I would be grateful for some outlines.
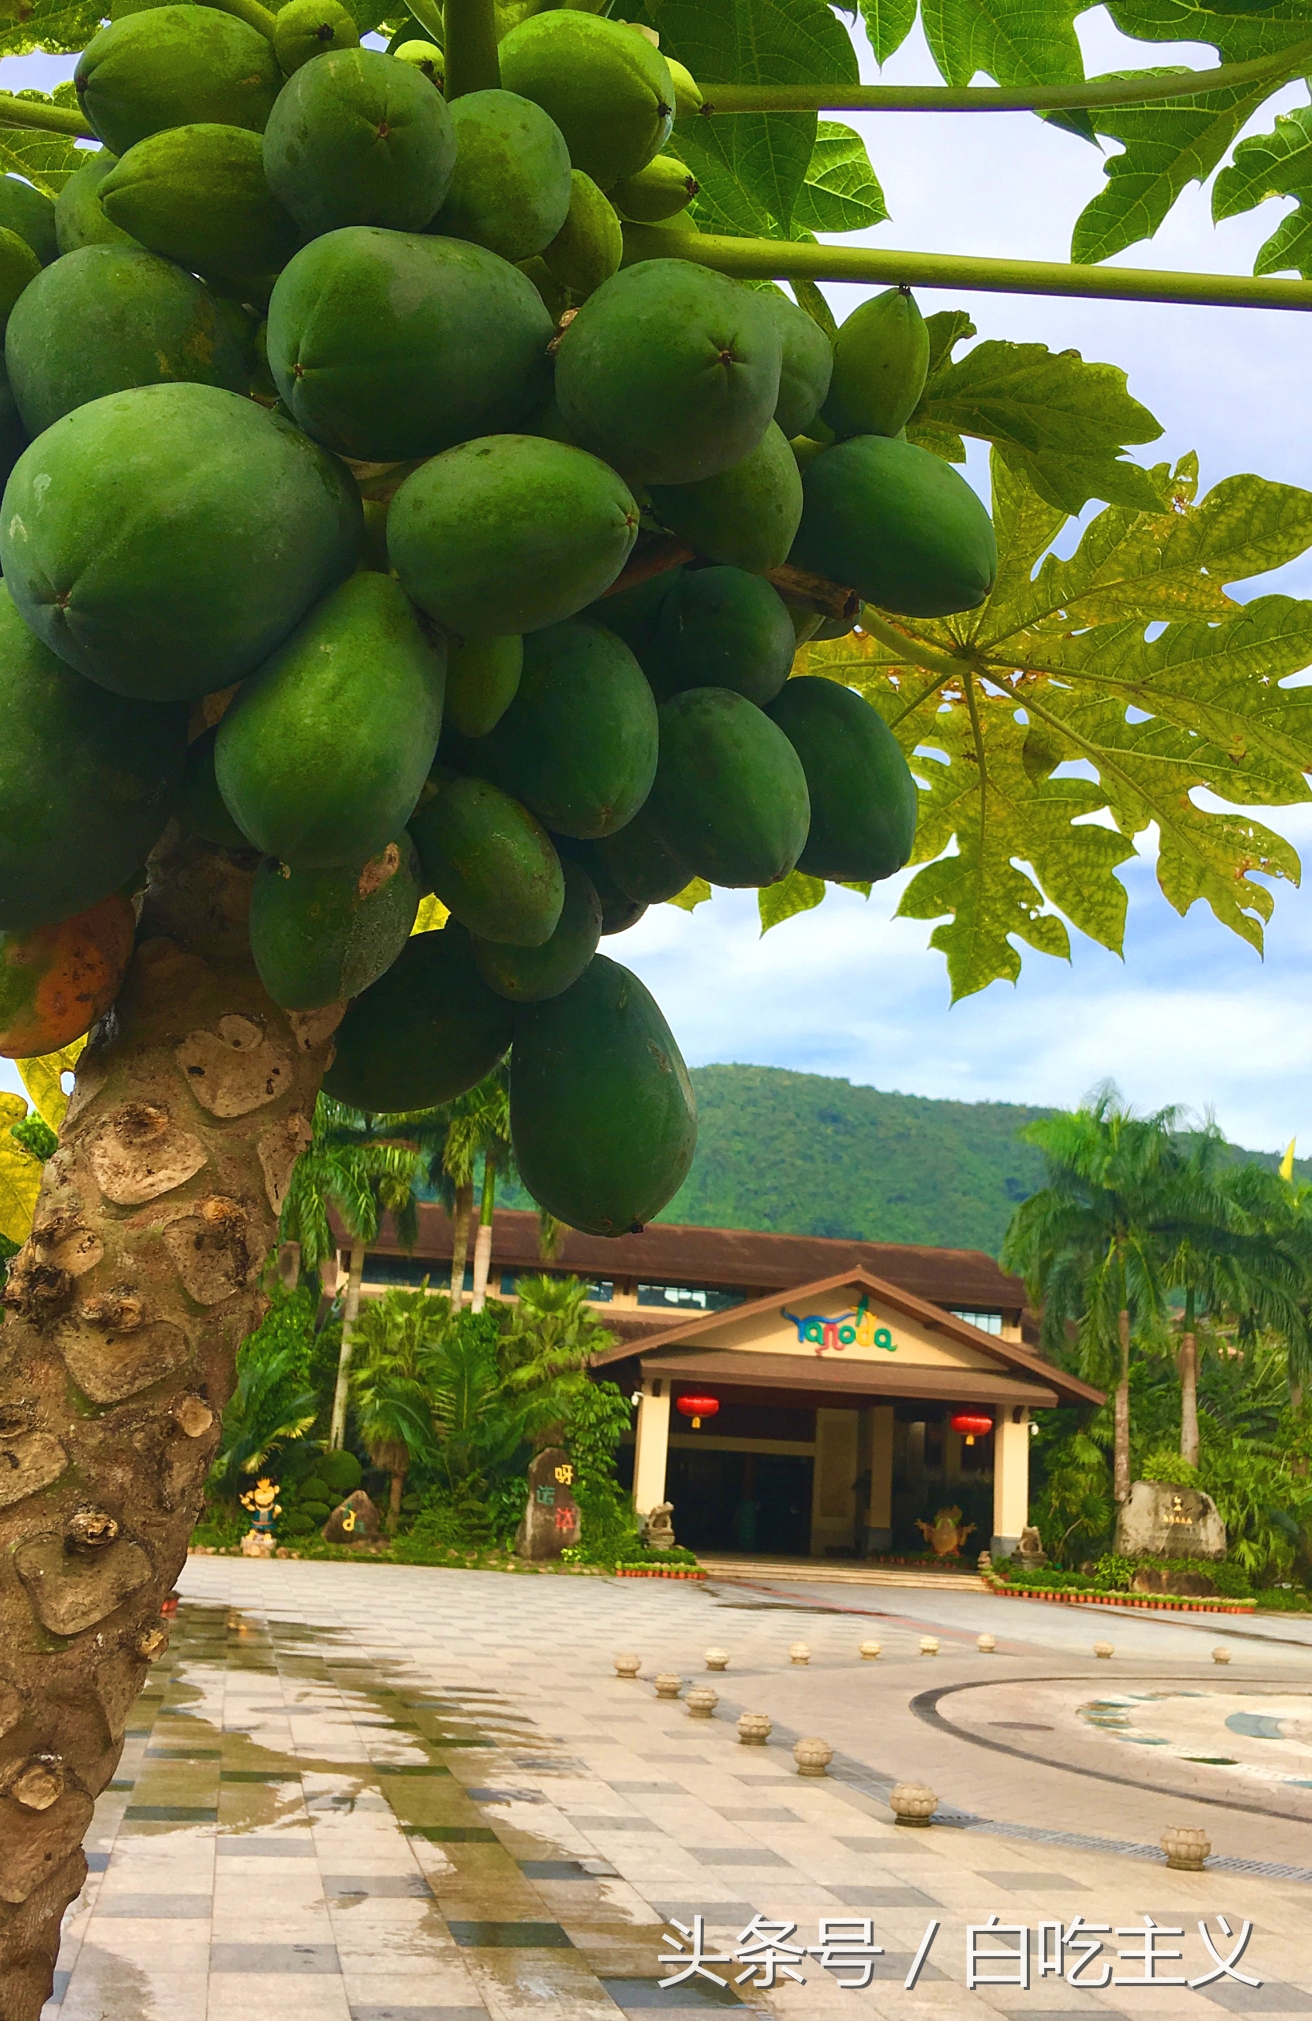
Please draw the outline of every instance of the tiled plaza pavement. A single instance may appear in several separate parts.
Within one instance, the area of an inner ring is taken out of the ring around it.
[[[857,2014],[956,2021],[984,2010],[1039,2021],[1106,2015],[1312,2014],[1312,1715],[1261,1756],[1263,1695],[1287,1712],[1312,1677],[1312,1621],[1154,1616],[1000,1601],[983,1594],[529,1577],[394,1567],[191,1559],[172,1643],[140,1701],[117,1778],[96,1809],[90,1883],[69,1918],[52,2021],[521,2021],[700,2013],[727,2004],[802,2021]],[[816,1946],[820,1917],[874,1925],[869,1987],[842,1989],[863,1968],[785,1952],[773,1988],[743,1958],[709,1968],[743,1984],[722,1989],[702,1975],[663,1992],[664,1919],[701,1917],[712,1949],[733,1952],[753,1915],[783,1926],[776,1945]],[[1140,1693],[1164,1731],[1179,1693],[1216,1693],[1241,1705],[1249,1770],[1131,1744],[1113,1706],[1103,1731],[1079,1707]],[[1013,1926],[1085,1922],[1113,1926],[1080,1982],[997,1964],[984,1973],[1013,1983],[966,1987],[966,1929],[991,1915]],[[1156,1976],[1216,1972],[1197,1926],[1205,1918],[1221,1957],[1231,1954],[1217,1917],[1254,1930],[1236,1970],[1201,1988],[1144,1983],[1145,1915],[1185,1934],[1160,1940]],[[894,1826],[884,1796],[896,1778],[929,1780],[949,1820],[923,1833]],[[1165,1825],[1207,1825],[1216,1857],[1203,1875],[1169,1872],[1153,1849]],[[711,1722],[655,1698],[650,1679],[661,1668],[715,1684],[722,1698]],[[831,1778],[799,1779],[790,1750],[799,1732],[826,1736],[838,1750]],[[733,1721],[741,1709],[768,1711],[776,1725],[768,1750],[739,1746]],[[627,1648],[644,1658],[639,1680],[617,1680],[610,1657]],[[730,1650],[730,1671],[708,1681],[701,1654],[710,1643]],[[914,1990],[903,1984],[931,1923],[938,1925]],[[856,1643],[874,1634],[884,1646],[878,1662],[861,1663]],[[813,1651],[807,1667],[789,1665],[788,1646],[801,1636]],[[1094,1661],[1090,1645],[1104,1635],[1118,1646],[1112,1662]],[[999,1638],[996,1655],[976,1651],[981,1629]],[[939,1636],[937,1657],[918,1653],[925,1632]]]

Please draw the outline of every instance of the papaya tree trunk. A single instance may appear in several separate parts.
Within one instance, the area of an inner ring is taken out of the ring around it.
[[[450,1292],[450,1305],[453,1313],[462,1310],[464,1297],[464,1280],[473,1202],[473,1190],[472,1181],[456,1186],[453,1220],[453,1251]]]
[[[473,1265],[471,1310],[481,1312],[484,1308],[491,1260],[496,1183],[496,1165],[489,1155],[485,1160]]]
[[[30,1238],[10,1266],[0,1336],[0,2021],[36,2021],[50,1991],[62,1915],[87,1873],[80,1840],[121,1753],[125,1720],[148,1671],[167,1643],[160,1607],[182,1568],[232,1383],[235,1351],[268,1305],[258,1286],[293,1165],[305,1145],[338,1011],[285,1014],[265,994],[250,958],[246,925],[251,877],[234,858],[171,834],[154,857],[134,954],[117,1005],[100,1023],[82,1057],[58,1148],[47,1163]]]
[[[353,1244],[349,1253],[348,1282],[343,1306],[342,1331],[329,1433],[329,1448],[339,1450],[344,1443],[349,1392],[349,1374],[354,1348],[354,1329],[358,1318],[364,1264],[367,1251],[364,1243]]]
[[[1130,1352],[1130,1314],[1124,1307],[1118,1315],[1120,1354],[1120,1376],[1114,1395],[1114,1439],[1113,1496],[1118,1504],[1127,1501],[1130,1491],[1130,1410],[1129,1387]]]
[[[1179,1349],[1178,1362],[1181,1391],[1181,1432],[1180,1449],[1182,1459],[1195,1468],[1198,1464],[1200,1447],[1198,1419],[1197,1392],[1198,1364],[1196,1334],[1191,1330],[1184,1333]]]

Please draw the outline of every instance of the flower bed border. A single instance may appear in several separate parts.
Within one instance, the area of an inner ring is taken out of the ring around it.
[[[987,1573],[982,1574],[989,1591],[999,1596],[1050,1602],[1088,1605],[1123,1606],[1176,1611],[1202,1611],[1249,1615],[1256,1610],[1256,1599],[1225,1596],[1204,1597],[1105,1591],[1097,1589],[1036,1589],[1013,1586]]]
[[[616,1565],[613,1571],[614,1577],[667,1578],[703,1581],[708,1577],[705,1569],[700,1567],[672,1566],[632,1566]]]

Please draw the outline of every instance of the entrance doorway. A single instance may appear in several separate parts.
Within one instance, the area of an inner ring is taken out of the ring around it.
[[[813,1463],[811,1457],[672,1448],[669,1454],[666,1493],[673,1506],[677,1541],[695,1550],[747,1552],[767,1556],[806,1556],[810,1551]]]

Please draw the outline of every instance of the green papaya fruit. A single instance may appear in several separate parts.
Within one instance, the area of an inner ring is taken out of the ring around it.
[[[627,931],[643,917],[647,909],[646,902],[635,899],[620,886],[594,842],[577,840],[557,836],[555,840],[563,855],[567,849],[573,852],[574,859],[585,872],[596,893],[601,912],[601,937],[608,937]]]
[[[529,259],[516,263],[518,270],[531,281],[554,324],[559,323],[570,302],[569,288],[559,281],[539,254]],[[544,408],[554,419],[557,426],[540,426],[535,415],[531,428],[526,424],[529,433],[554,434],[556,439],[564,440],[568,439],[559,421],[553,396],[549,396]]]
[[[642,169],[660,151],[671,131],[676,92],[666,61],[655,46],[629,25],[573,10],[558,8],[533,15],[505,36],[499,50],[502,84],[543,108],[563,133],[572,163],[604,189]]]
[[[520,946],[472,937],[473,956],[483,978],[498,995],[514,1003],[539,1002],[559,994],[577,980],[594,956],[602,929],[602,907],[592,882],[580,863],[562,857],[563,901],[558,922],[549,939],[539,946]]]
[[[177,813],[179,822],[185,831],[219,846],[234,850],[249,850],[252,846],[249,839],[238,826],[221,795],[216,778],[214,759],[217,725],[204,730],[188,746]]]
[[[610,591],[582,613],[585,619],[612,632],[628,646],[661,698],[671,690],[662,686],[663,657],[657,643],[657,629],[660,609],[684,574],[682,566],[675,566],[620,589]]]
[[[0,932],[23,932],[76,915],[108,896],[144,861],[155,844],[178,798],[186,743],[187,708],[156,706],[110,694],[65,666],[24,623],[5,584],[0,586],[0,710],[6,730],[0,745]]]
[[[880,881],[902,868],[910,858],[916,828],[918,791],[897,739],[877,711],[860,696],[842,684],[810,675],[790,679],[767,712],[796,749],[807,779],[811,813],[809,833],[797,867],[808,875],[844,882]]]
[[[640,511],[625,485],[611,468],[582,450],[532,435],[482,435],[426,462],[398,488],[389,513],[388,537],[391,560],[407,593],[432,616],[463,637],[534,631],[569,617],[601,593],[619,574],[636,538]]]
[[[816,419],[827,396],[834,367],[834,349],[829,337],[810,315],[776,289],[758,291],[758,296],[778,328],[781,340],[782,358],[778,399],[774,419],[787,439],[800,435]]]
[[[410,837],[403,834],[371,858],[362,868],[294,870],[268,859],[256,873],[251,895],[250,946],[260,977],[273,1000],[287,1010],[311,1010],[358,996],[387,971],[405,948],[414,924],[422,892],[417,855]]]
[[[264,177],[261,136],[241,127],[201,124],[175,127],[147,137],[128,150],[100,184],[100,200],[107,218],[149,249],[212,281],[238,286],[268,281],[284,266],[299,244],[298,226],[273,195]]]
[[[666,62],[675,90],[675,122],[689,118],[700,112],[704,102],[703,95],[688,69],[675,59],[666,57]]]
[[[929,332],[909,288],[892,288],[865,301],[844,320],[833,345],[833,376],[822,410],[824,420],[839,439],[863,433],[895,438],[910,418],[924,389],[929,363]]]
[[[25,239],[7,228],[0,227],[0,334],[5,330],[14,307],[26,289],[42,272],[41,264]]]
[[[410,39],[389,47],[388,53],[420,70],[439,91],[445,91],[445,60],[442,48],[433,41]]]
[[[2,489],[19,457],[28,445],[29,433],[24,425],[8,375],[0,361],[0,489]]]
[[[269,187],[308,237],[363,224],[410,232],[426,226],[447,194],[456,160],[455,126],[442,96],[419,70],[377,50],[357,48],[323,56],[299,68],[281,91],[263,134],[263,164]]]
[[[58,256],[54,203],[49,196],[18,176],[7,174],[0,177],[0,226],[14,232],[26,242],[42,266],[47,265]]]
[[[776,589],[762,578],[729,566],[682,570],[660,605],[654,622],[651,678],[661,700],[680,690],[704,687],[734,690],[761,708],[771,701],[787,680],[796,645],[792,621]]]
[[[517,695],[493,731],[456,756],[525,803],[552,832],[587,839],[611,833],[631,819],[648,795],[657,764],[657,716],[651,691],[634,657],[617,637],[594,625],[574,620],[531,634],[525,639],[523,671]]]
[[[804,512],[790,561],[857,591],[865,602],[908,616],[941,617],[977,607],[991,593],[998,560],[992,522],[979,496],[951,466],[927,450],[895,438],[862,434],[835,445],[809,463],[803,476]]]
[[[352,1003],[335,1035],[336,1058],[324,1081],[324,1091],[334,1099],[370,1113],[405,1111],[431,1107],[455,1098],[477,1084],[505,1054],[513,1034],[515,1014],[510,1004],[489,987],[477,969],[468,933],[453,920],[441,930],[414,934],[391,967]]]
[[[360,501],[348,473],[288,423],[225,389],[191,384],[158,384],[103,396],[57,419],[19,458],[7,486],[0,535],[0,566],[19,609],[38,636],[80,673],[118,692],[156,701],[188,699],[240,680],[268,657],[314,602],[353,569],[361,537]]]
[[[359,35],[354,18],[337,0],[288,0],[277,12],[274,35],[274,51],[281,69],[288,78],[318,55],[358,48]]]
[[[187,4],[156,7],[120,18],[97,32],[79,58],[73,79],[79,102],[97,136],[118,157],[149,135],[174,126],[214,123],[262,131],[283,80],[272,46],[259,31],[231,15],[208,6]]]
[[[760,296],[707,269],[681,261],[649,260],[621,271],[582,305],[558,344],[555,387],[562,417],[574,440],[615,466],[633,483],[690,484],[730,468],[758,445],[771,419],[778,395],[782,342]]]
[[[70,175],[55,201],[55,226],[58,251],[63,256],[89,245],[135,246],[137,242],[107,218],[100,203],[99,186],[119,160],[107,149],[102,148],[84,157],[82,165]]]
[[[794,868],[806,843],[809,821],[809,802],[804,769],[787,737],[760,709],[734,690],[699,688],[678,693],[660,707],[660,758],[648,808],[654,827],[667,848],[688,863],[693,874],[728,887],[762,887],[778,881]]]
[[[681,213],[697,194],[699,186],[686,164],[673,156],[657,155],[640,170],[615,184],[610,193],[611,201],[618,215],[625,220],[643,223],[661,223]]]
[[[523,1007],[517,1014],[510,1080],[511,1127],[515,1158],[524,1183],[538,1204],[571,1226],[595,1235],[618,1235],[640,1229],[668,1203],[688,1174],[696,1144],[696,1105],[690,1081],[676,1043],[654,999],[635,974],[605,957],[596,955],[576,984],[548,1001]]]
[[[593,180],[578,168],[571,171],[571,201],[565,221],[553,240],[543,249],[542,258],[551,274],[576,294],[585,298],[618,270],[623,252],[623,235],[620,221],[611,203]]]
[[[687,886],[694,874],[688,864],[665,844],[658,832],[648,806],[644,806],[625,827],[591,845],[620,890],[642,906],[668,901]]]
[[[436,234],[476,243],[514,263],[539,253],[557,236],[568,214],[571,194],[571,166],[568,148],[557,126],[536,104],[506,89],[466,93],[450,105],[457,146],[456,164],[445,199],[428,228]]]
[[[6,366],[28,431],[35,436],[71,410],[110,393],[154,383],[185,381],[222,387],[245,395],[250,379],[249,360],[233,319],[203,283],[177,265],[139,248],[101,245],[67,254],[39,275],[16,305],[5,336]]]
[[[481,940],[521,947],[539,948],[549,940],[559,921],[565,895],[560,861],[547,833],[528,809],[485,779],[459,775],[440,765],[433,775],[431,789],[413,815],[410,828],[429,887],[460,923]]]
[[[342,454],[365,461],[393,461],[432,456],[464,440],[515,428],[549,390],[552,323],[530,281],[487,249],[446,239],[352,226],[315,240],[293,257],[274,287],[268,318],[268,359],[280,396],[299,427]]]
[[[265,852],[298,869],[361,866],[398,834],[413,813],[435,753],[441,722],[445,657],[443,645],[420,623],[399,586],[388,576],[360,571],[324,598],[239,692],[220,723],[216,747],[216,776],[225,801],[243,831]],[[343,747],[343,725],[350,725],[349,750]]]
[[[789,443],[775,423],[771,422],[757,447],[729,469],[693,484],[678,486],[650,485],[651,507],[658,520],[708,560],[761,574],[786,562],[801,519],[803,498],[800,472]]]
[[[448,655],[445,718],[459,734],[470,739],[480,738],[495,728],[518,689],[523,663],[523,638],[516,634],[500,637],[450,640]]]

